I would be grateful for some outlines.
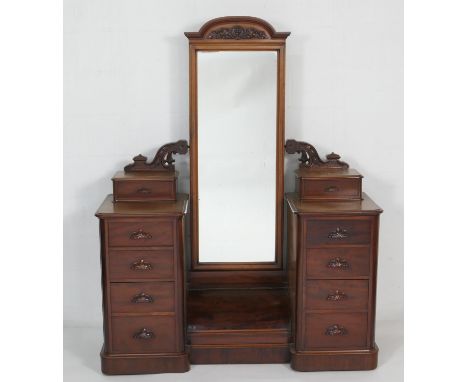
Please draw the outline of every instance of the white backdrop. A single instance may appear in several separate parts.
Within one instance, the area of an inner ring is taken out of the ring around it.
[[[382,207],[377,320],[398,320],[402,319],[403,281],[403,18],[402,0],[239,0],[232,2],[213,0],[158,1],[152,0],[65,0],[64,19],[64,318],[66,326],[101,326],[101,303],[98,225],[94,213],[106,194],[111,193],[111,176],[139,153],[152,156],[159,145],[179,139],[188,139],[188,45],[183,31],[197,31],[204,22],[215,17],[230,15],[249,15],[265,19],[279,31],[293,32],[287,40],[286,63],[286,137],[311,142],[322,155],[334,151],[364,175],[364,190]],[[176,157],[176,165],[180,171],[179,190],[188,191],[188,157]],[[292,190],[296,156],[287,160],[286,190]]]

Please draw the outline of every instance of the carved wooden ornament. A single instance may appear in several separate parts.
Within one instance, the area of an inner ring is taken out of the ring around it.
[[[286,141],[285,148],[286,153],[290,154],[294,154],[296,153],[301,155],[299,161],[301,162],[300,167],[306,168],[341,169],[345,169],[350,168],[348,164],[339,160],[340,156],[337,154],[332,152],[326,156],[327,160],[323,161],[320,157],[317,151],[314,146],[306,142],[302,142],[291,139]]]
[[[154,158],[150,163],[147,163],[147,157],[140,154],[133,158],[134,163],[128,165],[124,167],[125,173],[134,172],[163,171],[174,172],[175,170],[173,155],[176,154],[187,154],[189,147],[187,140],[180,140],[178,141],[164,145],[159,149]]]

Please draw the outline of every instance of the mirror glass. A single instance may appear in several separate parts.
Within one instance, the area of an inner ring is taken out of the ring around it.
[[[276,150],[277,54],[271,51],[201,51],[197,53],[198,131],[198,198],[199,261],[203,263],[212,262],[273,262],[275,258]]]

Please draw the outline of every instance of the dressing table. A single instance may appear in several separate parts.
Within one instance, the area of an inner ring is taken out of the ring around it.
[[[127,374],[187,372],[192,364],[255,363],[290,363],[293,370],[302,371],[339,370],[367,370],[376,368],[378,349],[374,341],[375,321],[377,257],[380,209],[362,190],[362,176],[333,152],[323,160],[311,144],[290,139],[285,142],[285,45],[289,33],[277,32],[264,20],[251,17],[223,17],[206,22],[198,32],[184,33],[189,40],[190,100],[190,142],[180,141],[163,145],[152,160],[140,155],[113,177],[113,194],[108,196],[96,213],[100,223],[104,334],[104,343],[101,354],[102,371],[106,374]],[[190,195],[177,193],[176,157],[190,153]],[[300,155],[296,175],[296,193],[284,194],[284,155]]]

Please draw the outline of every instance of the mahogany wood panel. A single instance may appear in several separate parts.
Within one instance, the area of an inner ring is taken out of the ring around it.
[[[140,283],[111,283],[110,289],[112,309],[112,313],[138,313],[161,312],[174,312],[175,308],[175,301],[174,282],[142,282]]]
[[[305,345],[306,349],[313,348],[365,348],[367,343],[367,313],[350,313],[346,312],[332,313],[314,313],[310,312],[305,314]]]
[[[370,273],[370,246],[358,246],[360,247],[319,248],[311,249],[307,249],[306,254],[306,274],[307,278],[345,278],[368,277]],[[336,259],[340,259],[344,267],[332,266],[337,263]]]
[[[158,279],[174,279],[174,251],[171,249],[144,250],[140,249],[128,250],[115,250],[109,250],[109,267],[110,281],[128,281],[132,280],[140,281]],[[142,264],[144,266],[138,266]]]
[[[176,179],[175,179],[162,181],[163,180],[136,180],[114,181],[114,201],[140,201],[163,200],[176,200]]]
[[[369,294],[368,285],[368,280],[309,280],[306,284],[305,292],[306,296],[306,310],[352,310],[367,311]]]
[[[287,287],[287,283],[286,272],[284,271],[271,270],[271,271],[252,270],[236,271],[238,270],[226,271],[207,270],[209,271],[198,271],[188,272],[189,282],[190,289],[229,288],[258,288],[264,287],[283,288]]]
[[[370,219],[357,220],[345,219],[341,219],[314,219],[307,222],[307,244],[309,247],[322,245],[363,244],[370,244],[371,229]]]
[[[302,178],[299,180],[300,184],[299,184],[301,195],[301,199],[310,200],[336,200],[342,199],[346,200],[353,199],[361,199],[361,178],[353,179],[355,178],[345,179],[308,179]]]
[[[238,330],[199,330],[189,333],[189,341],[191,345],[236,345],[259,344],[278,344],[287,345],[289,342],[289,333],[287,328],[277,329],[254,329]]]
[[[137,221],[111,221],[108,223],[109,227],[109,246],[113,247],[117,246],[128,247],[167,246],[172,246],[174,242],[173,231],[173,224],[171,220],[151,219],[141,219]]]
[[[176,373],[185,372],[190,370],[190,366],[188,358],[188,354],[184,353],[150,354],[109,354],[104,352],[104,349],[101,353],[101,369],[104,374],[109,375],[125,375],[157,373]]]
[[[175,340],[175,316],[164,316],[146,315],[144,316],[112,317],[112,329],[113,341],[112,345],[113,353],[158,353],[179,352],[184,351],[178,345]]]
[[[241,346],[237,345],[211,346],[195,345],[190,347],[190,362],[193,364],[260,364],[287,363],[290,359],[289,345],[267,344]]]
[[[364,370],[372,370],[377,367],[378,357],[378,348],[375,344],[373,349],[365,350],[341,350],[337,351],[329,350],[299,352],[291,348],[291,368],[297,371],[307,372],[316,371],[341,371]]]

